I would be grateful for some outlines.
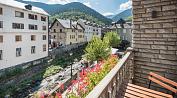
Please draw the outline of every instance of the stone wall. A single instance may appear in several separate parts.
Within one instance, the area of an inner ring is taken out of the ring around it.
[[[68,52],[72,50],[73,49],[80,48],[78,47],[82,46],[86,44],[85,42],[81,43],[77,43],[69,45],[66,45],[66,46],[55,49],[49,53],[51,57],[52,55],[53,59],[55,56],[59,56],[66,52]]]
[[[135,84],[142,86],[147,86],[149,82],[147,78],[147,74],[150,72],[154,72],[172,80],[177,81],[177,0],[132,0],[133,2],[133,22],[134,26],[133,35],[133,46],[135,50],[135,78],[134,80]],[[159,88],[156,84],[152,84],[154,89],[162,91],[164,91],[163,89]],[[153,12],[156,14],[152,15],[152,13]],[[153,15],[156,18],[152,18]]]

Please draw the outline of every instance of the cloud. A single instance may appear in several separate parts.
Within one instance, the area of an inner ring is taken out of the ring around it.
[[[25,1],[29,1],[36,2],[41,2],[38,0],[23,0]]]
[[[91,8],[92,7],[90,2],[86,2],[84,3],[83,4]]]
[[[73,2],[78,2],[78,0],[47,0],[47,4],[65,4]]]
[[[98,3],[100,2],[95,2],[96,5],[100,4]]]
[[[121,10],[125,10],[131,8],[132,8],[132,1],[130,0],[126,2],[121,4],[119,9]]]
[[[114,15],[114,13],[108,12],[102,14],[105,16]]]

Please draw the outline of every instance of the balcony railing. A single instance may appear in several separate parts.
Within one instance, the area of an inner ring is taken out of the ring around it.
[[[122,84],[129,82],[133,79],[133,63],[134,65],[133,61],[134,55],[132,51],[134,49],[129,48],[128,47],[127,52],[119,62],[102,80],[87,96],[86,98],[117,98],[115,97],[120,96],[122,90],[121,90],[123,86]]]

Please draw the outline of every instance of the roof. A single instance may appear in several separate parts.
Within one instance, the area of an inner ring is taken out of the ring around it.
[[[115,23],[120,24],[125,24],[126,23],[125,20],[123,20],[122,18],[120,19]]]
[[[33,6],[32,5],[32,10],[29,10],[25,8],[25,5],[29,5],[27,4],[16,1],[12,0],[0,0],[0,4],[1,4],[13,7],[22,9],[35,12],[38,13],[46,15],[49,15],[47,12],[40,8]]]
[[[64,28],[71,28],[70,25],[70,20],[69,19],[65,20],[61,19],[55,19],[61,23],[61,26],[62,24]]]
[[[70,19],[65,20],[61,19],[55,19],[55,20],[50,27],[51,29],[56,21],[57,21],[65,28],[72,29],[70,28],[74,29],[72,28],[77,29],[85,29],[79,24],[77,23],[79,22],[68,20]]]
[[[120,24],[115,24],[110,26],[111,29],[121,28],[125,28],[129,29],[127,28],[132,28],[132,25],[131,25],[127,23],[123,24],[122,25]],[[122,27],[122,26],[123,26],[124,27]]]

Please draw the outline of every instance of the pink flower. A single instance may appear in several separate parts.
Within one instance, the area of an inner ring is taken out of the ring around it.
[[[72,80],[71,82],[74,86],[77,82],[77,80]]]
[[[64,85],[63,82],[60,86],[61,89],[64,90]]]
[[[62,98],[62,97],[61,93],[56,93],[56,97],[58,98]]]
[[[40,97],[41,98],[45,98],[44,92],[41,92]]]

